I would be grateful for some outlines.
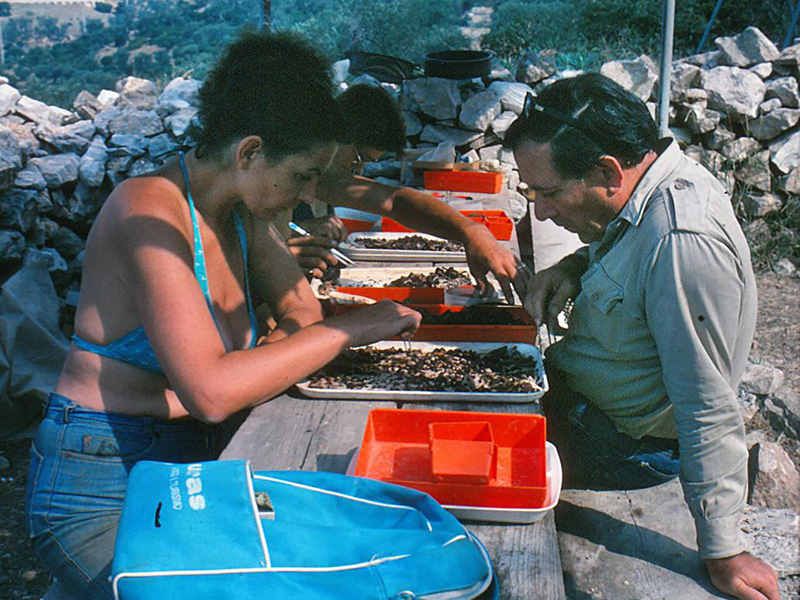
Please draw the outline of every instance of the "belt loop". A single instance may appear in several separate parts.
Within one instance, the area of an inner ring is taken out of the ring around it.
[[[70,414],[72,411],[74,407],[74,405],[70,403],[65,406],[63,410],[63,414],[62,416],[64,424],[69,424],[70,422]]]

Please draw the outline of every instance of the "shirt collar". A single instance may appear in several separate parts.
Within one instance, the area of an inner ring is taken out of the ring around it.
[[[662,138],[655,148],[660,151],[656,159],[646,171],[615,220],[624,219],[636,227],[643,217],[649,199],[658,186],[665,180],[678,164],[681,158],[682,154],[676,141],[671,138]]]

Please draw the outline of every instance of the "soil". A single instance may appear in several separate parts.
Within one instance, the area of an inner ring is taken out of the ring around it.
[[[24,496],[29,457],[30,440],[0,442],[0,464],[6,458],[11,466],[0,465],[0,598],[6,599],[37,600],[49,586],[49,577],[30,547],[24,524]],[[796,392],[800,392],[800,362],[798,358],[800,339],[800,278],[775,275],[767,272],[757,274],[759,293],[759,316],[752,358],[766,361],[783,370],[786,376],[786,384],[791,385]],[[748,426],[762,430],[772,439],[778,439],[797,461],[800,455],[797,451],[798,442],[777,435],[763,418],[756,417]]]
[[[407,275],[398,278],[386,284],[384,287],[409,287],[416,288],[441,287],[448,288],[472,284],[470,274],[466,271],[459,270],[454,267],[440,267],[435,268],[434,273],[424,274],[412,272]]]
[[[373,239],[364,237],[356,238],[355,242],[366,248],[375,249],[409,250],[420,251],[441,251],[456,252],[464,250],[463,244],[446,240],[439,240],[426,238],[418,235],[401,236],[395,239]]]

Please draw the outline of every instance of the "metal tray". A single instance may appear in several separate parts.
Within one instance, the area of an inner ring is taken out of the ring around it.
[[[466,263],[466,253],[462,251],[453,252],[445,251],[404,250],[384,249],[376,249],[364,248],[355,241],[360,238],[367,238],[383,240],[389,240],[398,239],[415,235],[434,240],[442,240],[434,236],[418,233],[394,232],[376,232],[369,231],[352,233],[347,238],[338,248],[354,261],[397,262],[425,262]]]
[[[429,352],[436,348],[472,350],[483,354],[504,346],[515,348],[524,355],[530,357],[532,372],[541,390],[526,393],[460,392],[444,391],[440,392],[428,391],[357,388],[349,389],[310,388],[308,379],[296,384],[297,389],[310,398],[360,400],[379,400],[433,402],[445,401],[462,402],[482,402],[523,403],[532,402],[540,398],[548,391],[549,387],[540,351],[536,346],[530,344],[489,342],[410,342],[410,348]],[[404,349],[404,344],[399,341],[377,342],[371,346],[377,349]]]

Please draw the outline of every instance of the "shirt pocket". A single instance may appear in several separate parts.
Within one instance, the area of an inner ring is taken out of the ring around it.
[[[570,325],[570,329],[575,325],[574,333],[578,336],[587,338],[611,352],[618,352],[620,348],[624,331],[623,314],[623,307],[625,295],[624,288],[610,277],[598,262],[591,273],[582,282],[582,290],[575,302],[573,317],[578,317],[578,322]]]

